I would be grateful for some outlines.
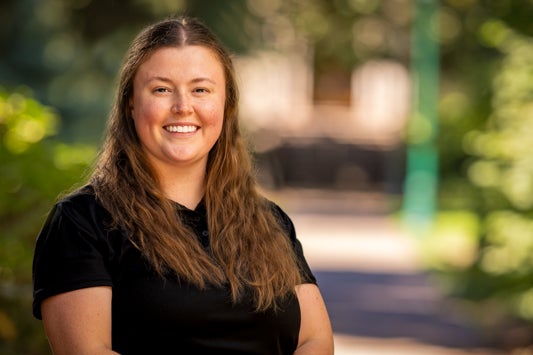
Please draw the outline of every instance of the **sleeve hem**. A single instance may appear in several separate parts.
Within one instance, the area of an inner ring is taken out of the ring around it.
[[[35,318],[42,320],[41,307],[42,301],[49,297],[68,292],[86,288],[104,286],[108,286],[112,287],[113,283],[109,280],[92,280],[90,281],[80,282],[75,284],[65,285],[55,288],[50,288],[35,290],[34,295],[34,299],[32,307],[32,312]]]

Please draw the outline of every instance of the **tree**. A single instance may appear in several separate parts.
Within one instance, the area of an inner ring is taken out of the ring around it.
[[[31,317],[31,266],[35,239],[45,216],[59,193],[76,182],[82,180],[82,174],[91,162],[95,154],[95,149],[91,146],[77,145],[67,145],[53,139],[57,131],[58,115],[52,108],[44,106],[31,97],[31,93],[28,89],[22,88],[13,92],[0,89],[0,155],[2,163],[0,167],[1,182],[0,189],[0,352],[4,354],[34,354],[43,353],[43,349],[47,349],[47,342],[42,332],[41,325]]]

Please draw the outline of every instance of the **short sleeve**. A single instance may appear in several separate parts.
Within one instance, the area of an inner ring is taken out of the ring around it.
[[[273,203],[274,212],[280,221],[281,225],[288,235],[292,244],[300,269],[303,280],[304,283],[308,283],[317,284],[316,279],[311,270],[304,255],[303,247],[301,243],[298,239],[296,235],[296,231],[293,223],[290,217],[277,205]]]
[[[106,231],[101,225],[100,217],[95,209],[82,202],[88,199],[75,203],[70,200],[60,202],[53,207],[37,239],[33,262],[33,313],[36,318],[42,319],[40,307],[43,300],[54,295],[83,288],[99,286],[112,286],[112,279],[109,269],[109,261],[112,256],[112,251],[107,239]]]

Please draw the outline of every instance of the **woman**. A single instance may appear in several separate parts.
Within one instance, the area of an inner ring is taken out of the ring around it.
[[[290,218],[277,206],[259,195],[252,173],[251,161],[240,133],[237,118],[238,95],[231,59],[214,35],[203,25],[194,19],[182,17],[156,23],[142,31],[131,45],[121,72],[117,96],[110,116],[106,140],[88,184],[55,204],[38,238],[34,260],[34,315],[42,320],[54,354],[333,354],[332,334],[327,312],[313,276],[305,260]]]

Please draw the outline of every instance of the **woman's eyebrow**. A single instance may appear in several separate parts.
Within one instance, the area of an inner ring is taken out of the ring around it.
[[[169,78],[161,76],[153,76],[155,77],[150,77],[148,80],[148,82],[155,81],[160,81],[169,83],[173,83],[173,81]],[[198,77],[191,80],[190,79],[190,83],[197,83],[206,81],[212,83],[212,84],[216,84],[216,82],[212,79],[208,77]]]
[[[209,82],[213,84],[215,84],[217,83],[213,80],[207,77],[199,77],[189,81],[192,83],[196,83],[205,81]]]
[[[156,76],[148,78],[147,82],[155,81],[159,81],[171,83],[172,81],[172,80],[166,77],[159,76]]]

